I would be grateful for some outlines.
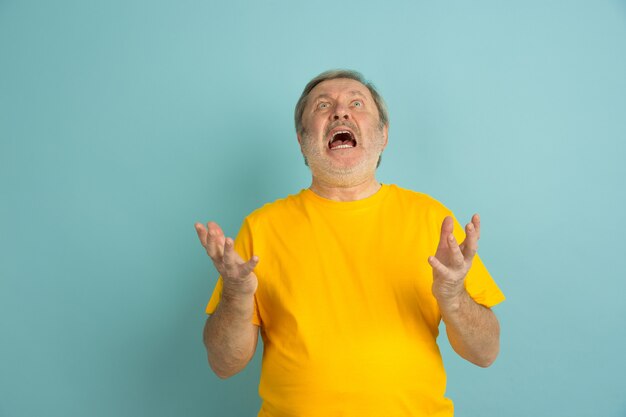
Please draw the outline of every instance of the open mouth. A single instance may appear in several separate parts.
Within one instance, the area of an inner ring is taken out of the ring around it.
[[[332,150],[352,148],[356,147],[357,143],[351,131],[345,130],[340,130],[333,133],[329,141],[328,147]]]

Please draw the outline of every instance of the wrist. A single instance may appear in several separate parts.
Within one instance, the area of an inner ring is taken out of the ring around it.
[[[245,279],[229,279],[222,277],[223,281],[222,296],[226,296],[233,299],[238,300],[246,300],[254,296],[258,285],[256,278],[252,275]]]
[[[229,303],[240,304],[246,304],[252,301],[254,297],[254,292],[243,291],[237,288],[233,288],[224,286],[222,290],[221,299]]]
[[[464,288],[459,293],[455,295],[450,297],[441,298],[436,298],[440,311],[444,314],[452,314],[457,312],[462,309],[463,305],[468,299],[469,295]]]
[[[220,303],[221,309],[229,311],[239,316],[249,316],[252,314],[254,307],[254,293],[242,292],[235,289],[224,287],[222,291]]]

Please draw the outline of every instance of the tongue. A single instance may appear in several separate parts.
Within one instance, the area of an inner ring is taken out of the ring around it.
[[[341,140],[337,139],[339,140],[334,140],[331,144],[330,148],[332,149],[338,146],[349,144],[349,145],[354,146],[353,143],[354,142],[350,139],[345,140]]]

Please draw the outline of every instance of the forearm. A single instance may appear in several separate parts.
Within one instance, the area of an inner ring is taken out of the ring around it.
[[[258,334],[258,327],[251,323],[254,307],[254,296],[250,295],[233,297],[222,293],[222,298],[215,312],[209,318],[206,323],[203,336],[209,363],[214,372],[221,378],[227,378],[241,371],[253,357],[257,342]]]
[[[453,302],[439,303],[442,316],[446,326],[446,330],[451,346],[463,358],[481,367],[487,367],[495,361],[499,351],[499,323],[493,311],[475,302],[465,290]]]

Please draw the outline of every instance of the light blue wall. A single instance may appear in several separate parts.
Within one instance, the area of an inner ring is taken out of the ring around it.
[[[339,67],[357,68],[376,83],[388,102],[391,118],[390,142],[379,171],[380,180],[432,194],[454,210],[464,222],[476,210],[483,216],[481,255],[509,299],[496,309],[502,324],[502,353],[495,365],[485,371],[463,362],[452,354],[444,337],[442,343],[449,376],[449,395],[456,401],[458,417],[625,416],[626,276],[624,271],[626,119],[626,2],[614,1],[334,2],[100,1],[0,1],[0,416],[255,416],[260,355],[245,373],[223,382],[209,372],[201,339],[205,305],[217,276],[194,236],[194,221],[218,220],[230,234],[235,234],[244,215],[260,205],[309,185],[292,126],[292,109],[306,81],[324,69]]]

